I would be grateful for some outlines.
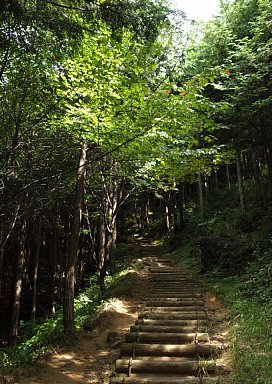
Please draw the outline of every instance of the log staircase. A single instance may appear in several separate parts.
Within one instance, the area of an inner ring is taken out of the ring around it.
[[[138,319],[125,336],[125,342],[120,345],[120,356],[116,361],[115,372],[110,380],[110,384],[120,384],[124,383],[137,384],[214,384],[219,383],[219,379],[216,375],[216,364],[214,359],[216,355],[216,348],[210,344],[207,329],[207,317],[204,306],[201,287],[168,261],[164,259],[156,258],[154,267],[150,269],[152,287],[150,296],[146,301],[144,310],[138,315]]]

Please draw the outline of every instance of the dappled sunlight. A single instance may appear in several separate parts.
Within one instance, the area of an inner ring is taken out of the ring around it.
[[[120,313],[128,313],[128,304],[122,300],[118,299],[114,299],[105,305],[105,311],[114,311]]]
[[[82,365],[82,361],[78,360],[75,354],[73,353],[69,354],[59,355],[54,359],[54,356],[52,359],[47,365],[53,368],[59,368],[61,369],[66,367],[72,364],[78,365]]]
[[[126,299],[113,298],[102,306],[99,313],[92,326],[88,332],[80,331],[77,339],[73,345],[65,347],[65,350],[55,354],[49,358],[41,360],[38,365],[38,371],[34,378],[29,377],[25,379],[18,380],[18,384],[62,384],[87,383],[106,383],[111,372],[112,361],[117,357],[117,350],[111,348],[108,339],[108,334],[111,332],[122,335],[128,330],[135,320],[137,311],[134,303]]]

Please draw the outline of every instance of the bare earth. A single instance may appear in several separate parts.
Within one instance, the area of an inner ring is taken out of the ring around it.
[[[100,312],[93,325],[87,332],[81,331],[74,342],[51,356],[40,360],[18,378],[6,378],[6,383],[23,384],[108,384],[110,376],[114,369],[114,362],[118,355],[118,336],[121,342],[122,336],[134,322],[143,304],[143,302],[149,290],[148,273],[149,266],[152,265],[152,255],[150,255],[135,260],[132,266],[133,272],[136,272],[133,284],[133,288],[125,296],[114,299],[109,303],[100,308]],[[228,316],[227,312],[215,296],[211,293],[205,293],[205,303],[210,321],[209,331],[211,338],[211,342],[219,347],[222,352],[221,356],[217,359],[217,363],[220,367],[220,372],[222,376],[226,376],[230,370],[230,363],[228,341]],[[109,339],[108,334],[113,332],[117,334],[117,338],[113,340]]]

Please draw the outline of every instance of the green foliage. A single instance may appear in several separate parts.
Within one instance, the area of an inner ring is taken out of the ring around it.
[[[0,349],[0,372],[4,373],[21,367],[54,350],[65,341],[65,335],[63,331],[62,315],[62,311],[58,310],[55,315],[50,318],[37,322],[28,322],[20,324],[20,336],[17,347],[6,347]],[[107,288],[106,292],[101,292],[98,284],[94,283],[77,296],[75,300],[75,321],[76,329],[78,330],[89,324],[96,315],[100,305],[105,303],[115,296],[127,293],[127,289],[130,282],[134,275],[128,268],[126,264],[119,264],[119,272],[113,277],[109,275],[106,279],[106,284]]]
[[[191,275],[196,275],[199,273],[201,265],[200,262],[200,257],[199,248],[195,243],[191,242],[183,242],[183,245],[179,246],[176,250],[170,253],[170,258],[178,265],[183,269],[181,270],[189,271],[187,272]]]
[[[234,384],[245,383],[251,384],[254,383],[267,384],[271,382],[272,378],[271,372],[272,346],[271,326],[272,316],[271,293],[267,290],[263,295],[264,301],[260,301],[258,293],[254,295],[255,290],[253,286],[250,286],[254,293],[250,295],[247,286],[248,282],[242,277],[229,279],[221,279],[218,281],[208,282],[209,285],[212,284],[213,288],[217,294],[219,294],[231,310],[231,336],[233,343],[231,349],[231,353],[233,364],[230,382]]]

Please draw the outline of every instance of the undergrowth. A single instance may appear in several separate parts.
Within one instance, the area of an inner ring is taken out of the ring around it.
[[[230,376],[231,383],[236,384],[254,384],[272,384],[272,379],[271,363],[272,359],[272,334],[271,330],[272,314],[271,296],[263,294],[266,299],[266,303],[259,301],[257,297],[250,296],[246,293],[247,287],[247,280],[240,277],[234,277],[217,280],[206,280],[210,286],[223,300],[230,310],[231,317],[230,324],[230,334],[232,341],[231,351],[232,361],[232,372]]]
[[[71,340],[67,340],[63,328],[63,322],[62,311],[58,310],[53,317],[45,319],[40,319],[36,322],[21,322],[19,330],[19,339],[16,347],[4,347],[0,349],[0,373],[5,374],[19,369],[45,354],[51,353],[61,345],[71,342]],[[98,283],[92,282],[91,286],[79,294],[75,300],[75,326],[77,331],[90,324],[97,314],[100,308],[114,297],[126,292],[127,288],[131,281],[132,275],[128,267],[131,256],[126,256],[131,249],[122,245],[119,249],[119,261],[117,264],[117,272],[115,276],[107,276],[105,280],[106,286],[106,292],[101,292]],[[93,276],[91,281],[95,280],[95,276]]]
[[[200,276],[200,272],[202,272],[201,279],[213,290],[219,295],[229,309],[231,317],[230,321],[232,368],[229,381],[233,384],[272,384],[272,372],[271,368],[272,356],[272,234],[271,226],[272,218],[272,208],[264,209],[256,204],[257,199],[251,186],[249,183],[246,187],[247,201],[247,212],[241,213],[239,206],[237,188],[219,190],[216,194],[206,201],[205,215],[201,216],[197,211],[189,207],[185,226],[182,233],[172,236],[170,243],[175,245],[170,256],[191,275]],[[231,276],[226,272],[220,269],[220,265],[215,265],[212,270],[202,271],[200,252],[197,240],[204,236],[223,237],[237,239],[243,239],[253,251],[252,260],[246,262],[244,273]]]

